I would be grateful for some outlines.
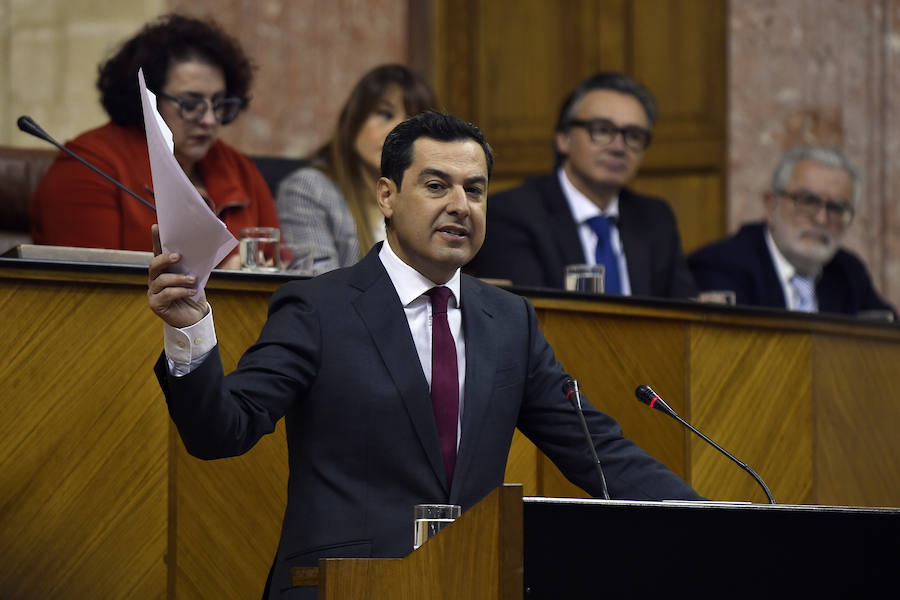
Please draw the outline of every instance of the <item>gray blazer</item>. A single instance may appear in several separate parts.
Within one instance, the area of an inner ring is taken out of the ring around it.
[[[282,242],[294,253],[294,264],[306,272],[320,273],[355,264],[359,259],[360,252],[356,227],[353,217],[340,189],[326,174],[314,167],[302,167],[286,177],[279,185],[275,200],[282,232]]]

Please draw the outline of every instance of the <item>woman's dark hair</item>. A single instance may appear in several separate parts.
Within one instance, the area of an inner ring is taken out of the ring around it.
[[[425,80],[406,66],[398,64],[387,64],[376,67],[365,74],[353,88],[341,111],[333,138],[316,153],[315,158],[318,164],[340,187],[356,224],[361,252],[365,252],[375,243],[367,220],[367,206],[375,201],[370,185],[366,184],[362,159],[355,150],[355,140],[364,123],[375,110],[390,87],[395,85],[401,88],[405,113],[411,116],[436,108],[437,101],[433,92]]]
[[[165,84],[170,67],[174,64],[191,60],[198,60],[221,69],[225,78],[226,96],[241,98],[245,109],[249,102],[254,67],[236,39],[228,35],[216,23],[170,13],[148,23],[133,37],[123,43],[112,57],[99,66],[97,86],[101,94],[101,103],[112,121],[118,125],[143,127],[143,117],[137,77],[138,69],[142,67],[147,88],[158,93]]]

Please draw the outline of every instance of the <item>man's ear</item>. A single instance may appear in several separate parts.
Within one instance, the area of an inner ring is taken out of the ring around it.
[[[396,185],[390,178],[382,177],[376,183],[376,199],[379,207],[383,215],[389,219],[392,217],[394,207],[393,204],[397,194]]]
[[[570,143],[571,145],[570,133],[566,131],[556,132],[555,140],[557,153],[567,156],[570,152]]]

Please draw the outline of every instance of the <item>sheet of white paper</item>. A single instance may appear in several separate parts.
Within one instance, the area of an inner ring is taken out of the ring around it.
[[[175,159],[173,152],[172,134],[157,110],[155,95],[147,89],[141,69],[138,74],[157,214],[162,252],[178,252],[182,255],[177,271],[194,274],[198,283],[198,290],[204,287],[213,268],[221,262],[238,243],[222,222],[215,216]]]

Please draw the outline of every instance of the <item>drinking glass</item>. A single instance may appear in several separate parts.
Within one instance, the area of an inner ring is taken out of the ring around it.
[[[422,544],[460,516],[461,510],[461,505],[433,504],[420,504],[414,506],[414,537],[413,550],[418,549]]]

